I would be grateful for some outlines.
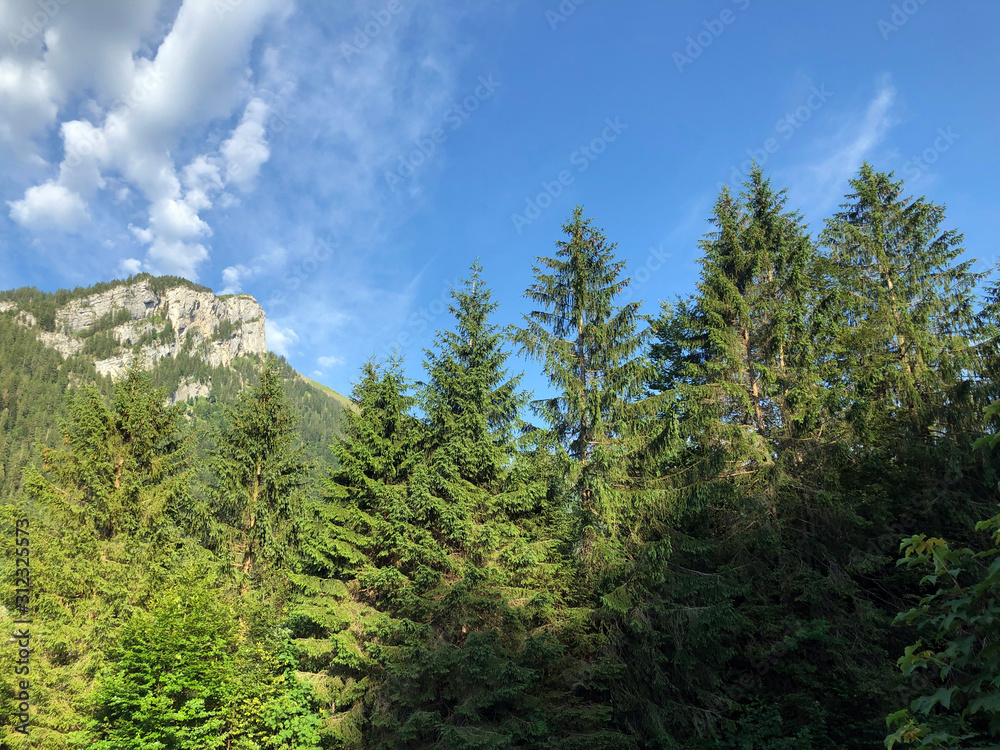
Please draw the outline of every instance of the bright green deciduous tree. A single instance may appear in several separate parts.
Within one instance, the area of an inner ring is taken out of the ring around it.
[[[136,613],[122,630],[120,643],[111,651],[111,662],[94,702],[96,709],[88,747],[97,750],[146,750],[150,748],[260,750],[318,750],[320,719],[312,709],[312,695],[297,679],[289,661],[276,651],[273,643],[249,642],[239,637],[237,615],[205,564],[179,571],[171,586],[160,592],[148,609]]]
[[[908,707],[890,715],[886,722],[893,731],[884,742],[890,750],[899,743],[919,747],[959,747],[980,750],[996,747],[1000,739],[1000,555],[995,548],[975,553],[969,548],[953,549],[945,540],[920,534],[903,540],[899,564],[929,570],[920,582],[938,587],[933,593],[923,596],[917,606],[897,616],[897,622],[916,628],[919,640],[907,647],[898,664],[904,675],[917,677],[926,672],[914,686],[918,695],[911,700]],[[977,524],[976,529],[991,534],[994,545],[1000,545],[1000,515]]]

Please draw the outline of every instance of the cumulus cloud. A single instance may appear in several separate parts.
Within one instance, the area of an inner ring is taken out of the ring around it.
[[[118,267],[119,273],[123,276],[129,276],[137,274],[141,271],[141,261],[134,258],[127,258],[120,261]]]
[[[248,190],[259,172],[261,165],[268,160],[270,153],[266,138],[265,125],[270,114],[270,107],[259,98],[253,98],[247,106],[240,124],[234,129],[230,138],[221,144],[220,151],[226,162],[226,175],[228,180],[242,190]]]
[[[53,225],[72,231],[88,216],[85,202],[107,186],[113,174],[116,194],[123,201],[132,186],[148,201],[148,226],[130,228],[138,241],[148,246],[143,268],[197,278],[197,268],[210,256],[203,240],[213,233],[202,212],[210,209],[229,183],[242,191],[250,190],[262,164],[271,156],[264,127],[271,108],[257,95],[249,62],[251,45],[269,19],[285,17],[292,7],[292,0],[245,0],[224,6],[205,0],[182,0],[170,26],[157,28],[157,13],[174,4],[163,0],[133,0],[125,5],[112,0],[92,0],[87,3],[51,3],[52,11],[0,57],[0,140],[36,156],[34,142],[63,117],[59,130],[64,151],[57,178],[27,189],[22,199],[11,203],[11,217],[29,229]],[[242,116],[222,145],[196,155],[179,169],[172,156],[191,130],[238,114],[242,106]],[[18,33],[9,19],[23,12],[30,19],[42,6],[19,0],[0,0],[0,33]],[[88,95],[75,118],[63,115],[65,104],[81,94]]]
[[[300,339],[295,331],[290,328],[283,327],[271,320],[265,319],[265,337],[267,346],[270,351],[280,356],[288,356],[290,347]]]
[[[80,224],[90,219],[87,207],[81,197],[61,185],[50,181],[28,189],[22,200],[8,201],[11,218],[25,227],[36,230],[53,228],[71,232],[76,231]]]
[[[259,269],[249,268],[241,264],[234,266],[230,266],[224,269],[222,273],[222,278],[224,286],[220,294],[236,294],[242,292],[244,282],[256,274]]]
[[[57,84],[51,72],[39,61],[22,62],[6,57],[0,59],[0,138],[12,146],[14,152],[26,156],[33,161],[44,163],[37,154],[31,140],[34,135],[41,132],[53,123],[58,112],[57,93]]]
[[[197,268],[199,264],[208,259],[208,251],[203,245],[196,243],[189,243],[177,240],[169,240],[157,237],[149,246],[143,268],[155,274],[161,274],[182,276],[194,280],[198,280]]]

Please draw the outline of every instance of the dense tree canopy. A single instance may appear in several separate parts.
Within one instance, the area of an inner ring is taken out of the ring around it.
[[[44,294],[27,288],[0,295],[19,307],[0,314],[0,524],[9,540],[26,518],[30,530],[31,594],[17,573],[18,544],[0,551],[0,619],[11,634],[17,618],[31,615],[30,732],[22,733],[16,649],[0,651],[0,748],[199,748],[312,750],[336,748],[750,748],[993,747],[1000,732],[997,636],[997,420],[1000,413],[1000,280],[975,272],[941,205],[908,195],[902,182],[865,164],[847,187],[845,202],[816,234],[757,166],[741,186],[719,190],[700,249],[700,276],[691,294],[665,302],[655,318],[627,298],[626,259],[579,206],[567,220],[553,256],[536,257],[523,326],[505,327],[479,261],[452,293],[449,321],[425,353],[423,380],[412,381],[400,356],[364,363],[347,409],[276,359],[239,358],[226,368],[210,368],[187,351],[114,381],[94,376],[93,358],[115,346],[121,311],[94,321],[79,354],[63,359],[16,319],[25,310],[51,328],[60,306],[89,290]],[[549,394],[533,401],[509,363],[512,350],[540,365]],[[167,397],[184,378],[212,376],[212,398],[171,406]]]

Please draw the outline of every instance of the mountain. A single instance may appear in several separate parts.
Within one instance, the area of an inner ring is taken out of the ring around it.
[[[57,438],[67,389],[92,382],[105,394],[136,358],[173,403],[180,404],[193,430],[209,432],[220,420],[225,403],[232,403],[240,389],[252,381],[267,353],[264,310],[250,294],[216,296],[210,289],[181,278],[143,274],[90,287],[46,293],[30,287],[0,292],[0,498],[19,488],[21,469],[34,458],[37,443],[51,445]],[[323,466],[333,462],[328,447],[340,430],[341,415],[351,400],[297,373],[283,358],[278,359],[288,395],[299,416],[298,430],[310,458]]]

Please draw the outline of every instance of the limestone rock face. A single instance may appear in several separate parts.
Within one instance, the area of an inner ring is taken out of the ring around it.
[[[96,372],[116,378],[121,377],[136,354],[144,368],[151,368],[159,359],[176,356],[183,350],[213,366],[226,366],[236,357],[247,354],[262,355],[266,353],[264,310],[250,295],[238,295],[219,298],[210,292],[179,285],[158,293],[147,278],[74,300],[55,312],[55,332],[39,330],[36,318],[26,311],[20,311],[16,319],[22,325],[35,329],[39,340],[67,357],[84,352],[90,330],[100,321],[100,330],[89,335],[106,335],[105,330],[119,343],[120,352],[95,362]],[[208,394],[211,386],[190,382],[182,385],[174,395],[175,401]],[[13,302],[1,302],[0,313],[17,308]]]
[[[211,384],[206,384],[196,381],[189,377],[184,377],[179,384],[177,389],[170,400],[170,404],[186,401],[193,398],[206,397],[210,395],[212,389]]]

